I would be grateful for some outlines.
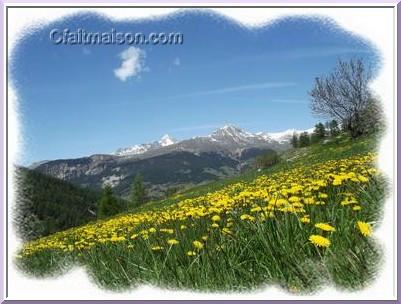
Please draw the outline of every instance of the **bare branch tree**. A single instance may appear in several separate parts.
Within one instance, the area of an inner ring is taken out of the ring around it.
[[[342,122],[343,126],[349,131],[354,138],[364,133],[361,128],[362,122],[361,114],[366,108],[372,100],[368,85],[371,78],[370,74],[365,68],[362,59],[352,59],[348,62],[340,60],[332,73],[327,76],[319,77],[315,79],[315,87],[308,93],[311,97],[311,109],[315,114],[336,119]]]

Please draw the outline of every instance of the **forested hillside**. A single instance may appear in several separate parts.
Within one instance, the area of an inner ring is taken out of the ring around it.
[[[82,188],[56,178],[50,177],[29,169],[21,167],[17,169],[17,178],[19,186],[17,193],[15,222],[18,230],[24,239],[29,240],[48,235],[61,230],[86,223],[96,218],[96,204],[99,197],[99,193],[90,189]]]

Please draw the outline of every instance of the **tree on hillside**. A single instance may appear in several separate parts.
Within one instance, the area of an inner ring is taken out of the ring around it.
[[[113,195],[113,192],[111,186],[107,185],[106,185],[103,190],[102,195],[98,203],[98,218],[103,218],[111,216],[116,214],[121,211],[122,211],[119,203],[117,198]]]
[[[319,123],[315,125],[315,128],[313,132],[311,137],[311,141],[312,143],[316,143],[322,140],[326,135],[326,130],[325,126],[321,123],[319,121]]]
[[[299,137],[299,147],[305,147],[310,145],[310,137],[308,133],[306,132],[302,132]]]
[[[294,132],[292,137],[291,140],[291,144],[293,148],[297,148],[299,144],[299,142],[297,134]]]
[[[326,129],[323,123],[319,122],[319,123],[315,125],[314,133],[317,134],[320,139],[324,138],[326,135]]]
[[[335,136],[339,135],[340,131],[337,121],[333,119],[334,120],[332,120],[328,123],[328,127],[329,133],[331,137],[335,137]]]
[[[131,188],[131,205],[132,207],[136,207],[142,205],[146,200],[146,190],[143,184],[143,180],[142,176],[139,172],[135,177]]]
[[[364,114],[368,105],[372,101],[372,97],[368,87],[368,84],[371,78],[370,74],[366,69],[361,59],[352,59],[348,62],[340,60],[332,73],[326,76],[318,77],[315,80],[315,84],[313,88],[309,93],[311,97],[311,109],[315,114],[337,119],[341,122],[345,130],[348,131],[353,138],[360,136],[366,131],[365,125],[370,123]]]
[[[258,156],[256,159],[256,167],[259,169],[267,168],[279,162],[279,157],[277,152],[275,151],[270,151]]]
[[[71,184],[71,183],[41,173],[37,171],[22,167],[16,167],[15,176],[18,184],[18,188],[16,192],[16,199],[15,214],[13,220],[20,235],[25,240],[30,240],[86,223],[96,218],[96,208],[100,195],[97,191]]]

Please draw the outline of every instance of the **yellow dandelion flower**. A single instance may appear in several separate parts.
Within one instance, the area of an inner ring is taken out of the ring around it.
[[[252,212],[258,212],[262,210],[263,209],[259,206],[257,206],[253,208],[249,211]]]
[[[310,218],[307,217],[303,217],[299,220],[303,223],[306,224],[310,223]]]
[[[174,230],[172,229],[163,228],[159,230],[161,231],[159,232],[164,232],[169,234],[173,234],[174,232]]]
[[[255,221],[255,217],[252,216],[247,214],[244,214],[240,216],[240,219],[243,220]]]
[[[363,183],[366,183],[370,180],[364,176],[360,175],[359,174],[358,179],[359,181]]]
[[[362,209],[361,206],[355,206],[351,209],[353,209],[353,211],[360,211]]]
[[[359,221],[357,223],[358,229],[359,229],[361,234],[366,237],[370,236],[372,232],[372,229],[370,224],[365,222]]]
[[[288,201],[292,203],[295,203],[300,201],[300,198],[296,196],[293,196],[289,198]]]
[[[309,237],[309,241],[316,246],[321,247],[326,247],[330,246],[331,243],[330,240],[322,236],[318,235],[312,235]]]
[[[159,251],[163,249],[163,247],[161,246],[155,246],[151,247],[151,250],[154,251]]]
[[[187,256],[194,256],[197,254],[193,251],[188,251],[187,254]]]
[[[226,227],[222,229],[222,232],[228,234],[232,234],[232,231],[228,228]]]
[[[124,241],[125,239],[125,237],[123,236],[112,236],[110,240],[110,241],[115,242]]]
[[[211,219],[213,222],[217,222],[221,220],[220,216],[218,215],[214,215]]]
[[[315,203],[315,199],[312,197],[305,197],[304,199],[304,203],[307,204],[313,204]]]
[[[280,198],[281,199],[277,199],[275,203],[277,206],[282,206],[288,204],[288,201],[286,199]]]
[[[319,193],[318,197],[323,199],[328,198],[328,195],[325,193]]]
[[[219,228],[219,224],[215,223],[214,222],[211,226],[214,228]]]
[[[317,223],[316,222],[315,227],[320,229],[324,231],[330,231],[332,232],[337,230],[334,227],[327,223]]]
[[[193,240],[193,245],[196,249],[200,250],[203,249],[204,246],[202,242],[195,240],[194,242]]]
[[[205,235],[200,238],[203,238],[201,239],[205,241],[209,238],[207,237],[209,236]]]
[[[170,239],[166,242],[170,245],[175,245],[179,243],[179,241],[175,239]]]

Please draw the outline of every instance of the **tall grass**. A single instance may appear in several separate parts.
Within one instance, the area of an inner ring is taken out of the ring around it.
[[[16,262],[24,271],[36,276],[57,275],[75,264],[85,267],[97,284],[101,287],[118,291],[144,284],[173,288],[192,289],[206,291],[243,291],[258,288],[267,284],[279,286],[293,293],[313,293],[321,286],[333,284],[339,288],[351,290],[362,288],[374,279],[381,260],[381,251],[374,237],[363,236],[356,225],[357,221],[367,222],[374,227],[379,223],[387,185],[380,174],[370,177],[367,183],[345,183],[339,186],[329,185],[324,188],[327,198],[325,204],[304,204],[305,213],[275,212],[273,217],[261,218],[257,216],[253,219],[249,207],[265,206],[267,202],[255,200],[251,205],[240,204],[227,211],[217,213],[220,217],[215,220],[209,216],[199,217],[171,218],[159,226],[151,222],[142,222],[133,231],[126,227],[121,228],[121,233],[135,236],[103,242],[97,242],[85,249],[63,250],[45,248],[28,254],[21,253]],[[208,194],[240,181],[253,182],[257,176],[269,176],[295,168],[323,164],[329,159],[339,159],[371,150],[371,141],[365,140],[356,143],[346,142],[311,148],[305,151],[291,151],[287,156],[288,160],[296,153],[307,153],[298,159],[280,164],[261,173],[251,172],[240,178],[204,186],[165,201],[166,206],[190,198]],[[361,208],[357,211],[341,204],[344,193],[351,193]],[[330,247],[319,247],[309,241],[310,235],[320,235],[330,240]],[[313,224],[318,222],[331,224],[336,231],[322,231]],[[140,210],[144,212],[165,206],[160,203]],[[301,220],[308,213],[310,223]],[[153,231],[142,235],[139,231]],[[200,242],[201,246],[194,245],[194,241]],[[168,241],[177,240],[177,244]]]

